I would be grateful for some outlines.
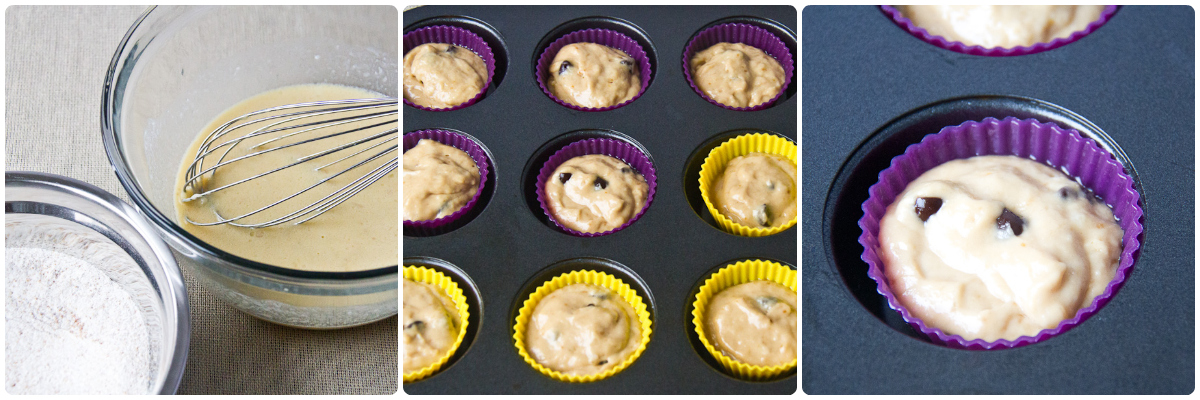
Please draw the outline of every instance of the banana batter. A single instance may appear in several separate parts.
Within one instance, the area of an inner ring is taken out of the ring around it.
[[[382,97],[379,93],[343,86],[327,84],[307,84],[280,88],[251,97],[222,112],[202,131],[185,155],[179,173],[175,193],[177,222],[183,229],[206,243],[237,256],[280,267],[312,271],[356,271],[398,265],[398,178],[395,170],[348,200],[318,217],[298,225],[291,222],[264,228],[245,228],[229,225],[199,226],[187,221],[210,222],[218,220],[214,212],[226,217],[237,216],[263,207],[310,186],[380,151],[387,145],[319,170],[315,168],[346,156],[342,153],[320,158],[187,202],[182,202],[194,194],[185,184],[184,175],[205,137],[222,124],[245,113],[280,105],[323,100]],[[205,175],[207,189],[213,189],[294,162],[297,158],[382,131],[378,129],[369,129],[326,140],[322,140],[252,157],[220,168],[214,176]],[[265,222],[299,209],[350,183],[391,158],[387,155],[348,172],[306,193],[252,217],[247,222]],[[226,161],[258,150],[249,146],[275,136],[266,135],[261,138],[250,139],[237,147],[226,157]],[[269,143],[263,149],[291,143],[294,139]],[[206,157],[204,168],[214,165],[218,157]]]
[[[416,372],[432,364],[443,356],[453,345],[459,333],[460,316],[454,304],[438,286],[422,282],[416,282],[405,279],[403,295],[404,373]]]
[[[479,171],[474,161],[465,151],[427,139],[421,139],[418,144],[404,153],[404,219],[417,221],[432,220],[450,215],[462,208],[477,193],[480,176]]]
[[[739,43],[729,43],[721,42],[695,54],[690,61],[693,83],[712,100],[730,107],[752,107],[771,100],[777,96],[782,89],[785,78],[785,71],[778,61],[758,48]]]
[[[982,156],[948,162],[929,170],[907,185],[880,222],[880,253],[892,291],[909,311],[929,326],[969,339],[997,340],[1036,335],[1039,331],[1056,327],[1063,320],[1074,317],[1077,311],[1091,304],[1093,298],[1102,293],[1113,278],[1122,249],[1122,231],[1109,208],[1080,185],[1062,173],[1038,162],[1013,156]]]
[[[724,215],[734,222],[748,227],[765,228],[781,226],[789,222],[796,217],[796,166],[789,160],[780,156],[755,152],[732,159],[713,186],[714,196],[714,206]]]
[[[526,334],[527,350],[536,361],[549,369],[571,375],[588,375],[600,373],[622,363],[638,346],[641,340],[641,329],[635,310],[619,296],[604,287],[588,284],[572,284],[556,290],[543,298],[534,309]]]
[[[548,67],[547,86],[553,95],[564,102],[582,107],[595,108],[609,107],[623,103],[633,98],[641,89],[640,68],[637,61],[623,51],[594,43],[572,43],[561,48]]]
[[[1057,6],[1053,5],[1007,5],[993,6],[951,5],[926,5],[922,6],[895,6],[899,11],[917,26],[925,29],[931,34],[944,37],[950,40],[989,48],[996,47],[1008,48],[1031,45],[1042,42],[1049,42],[1056,38],[1065,38],[1077,31],[1083,30],[1092,22],[1098,19],[1104,9],[1104,5]]]
[[[484,90],[487,79],[487,68],[482,58],[466,48],[450,44],[436,43],[427,43],[412,49],[404,56],[404,95],[406,99],[418,105],[431,108],[449,108],[470,100]]]
[[[762,280],[740,284],[724,289],[712,298],[705,313],[705,330],[712,344],[724,354],[740,362],[762,366],[774,366],[788,363],[796,358],[796,317],[794,312],[796,303],[796,293],[784,286],[771,281]]]
[[[592,154],[569,159],[556,169],[545,184],[546,202],[552,217],[564,226],[576,231],[588,233],[605,232],[618,228],[638,214],[647,203],[649,186],[644,177],[620,160],[606,155]]]

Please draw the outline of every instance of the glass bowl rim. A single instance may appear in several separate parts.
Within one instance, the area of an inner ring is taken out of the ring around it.
[[[150,255],[138,254],[142,258],[152,258],[160,263],[167,280],[161,282],[150,275],[145,276],[154,287],[166,287],[162,292],[170,293],[173,304],[162,303],[165,315],[173,306],[175,314],[175,325],[163,323],[163,334],[170,334],[169,329],[174,329],[174,348],[169,351],[162,347],[161,353],[170,357],[167,368],[154,377],[152,389],[158,388],[158,392],[145,394],[176,394],[182,381],[190,349],[191,320],[189,296],[181,271],[165,240],[153,233],[154,228],[137,209],[112,194],[86,182],[59,175],[33,171],[5,171],[5,191],[27,187],[57,188],[67,194],[56,192],[54,198],[47,200],[35,200],[30,202],[47,204],[61,207],[56,201],[68,197],[74,197],[100,206],[107,212],[129,224],[155,253]],[[76,220],[62,219],[99,233],[104,236],[108,235]],[[43,215],[58,218],[62,216],[14,210],[13,214]],[[11,212],[8,202],[12,200],[6,195],[6,215]],[[91,216],[79,210],[70,210],[86,216]],[[169,296],[159,295],[164,301]],[[120,246],[126,251],[132,250]]]
[[[343,282],[398,275],[398,264],[369,270],[342,272],[309,271],[280,267],[240,257],[219,249],[197,238],[184,230],[160,212],[146,197],[134,177],[120,147],[113,121],[115,98],[117,94],[116,83],[118,65],[124,65],[123,56],[135,33],[159,6],[151,6],[144,11],[131,26],[120,42],[107,69],[101,101],[101,133],[106,153],[119,182],[129,195],[136,208],[159,228],[193,247],[206,258],[211,258],[266,274],[306,280],[321,280]]]

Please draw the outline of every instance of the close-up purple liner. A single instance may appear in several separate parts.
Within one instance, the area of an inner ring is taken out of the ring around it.
[[[999,47],[989,48],[977,45],[968,45],[962,42],[949,40],[944,37],[932,34],[923,28],[917,26],[897,9],[889,5],[881,5],[881,10],[903,29],[924,41],[944,49],[966,54],[993,57],[1016,56],[1038,53],[1058,48],[1076,41],[1091,33],[1107,22],[1116,12],[1120,7],[1116,5],[1107,5],[1097,20],[1092,22],[1082,30],[1073,33],[1065,38],[1056,38],[1048,42],[1040,42],[1030,46],[1018,46],[1011,48],[1003,48]]]
[[[569,234],[582,237],[592,237],[608,235],[624,229],[639,219],[650,207],[654,199],[657,183],[655,167],[647,154],[634,145],[616,139],[594,138],[574,142],[555,152],[543,165],[539,172],[536,188],[537,198],[543,212],[556,227]],[[609,231],[594,233],[579,232],[566,227],[559,223],[549,210],[546,200],[545,185],[553,172],[563,163],[572,158],[591,154],[601,154],[616,158],[628,164],[637,172],[642,175],[649,186],[646,203],[638,213],[628,221],[619,227]]]
[[[988,117],[981,122],[969,121],[957,126],[945,127],[938,133],[925,136],[920,143],[910,145],[903,154],[892,159],[889,167],[880,173],[878,182],[869,188],[869,199],[861,205],[864,213],[858,224],[863,232],[858,241],[865,248],[861,258],[869,265],[868,275],[877,283],[877,291],[886,298],[890,307],[898,312],[906,322],[934,343],[953,348],[973,350],[987,350],[1019,347],[1037,343],[1065,332],[1085,321],[1111,300],[1131,271],[1140,247],[1142,209],[1139,204],[1139,194],[1134,188],[1133,180],[1111,154],[1074,130],[1065,130],[1052,123],[1041,123],[1032,119],[1021,120],[1011,117],[1000,120]],[[990,342],[979,339],[967,340],[959,335],[949,335],[939,329],[928,326],[902,306],[891,289],[883,270],[885,266],[879,254],[879,223],[888,207],[910,182],[934,167],[951,160],[967,158],[981,155],[1012,155],[1032,159],[1063,171],[1089,189],[1110,206],[1123,231],[1123,248],[1114,278],[1089,306],[1079,310],[1074,317],[1060,322],[1057,327],[1040,331],[1035,337],[1024,336],[1012,341],[1004,339]]]
[[[451,223],[456,221],[463,216],[475,206],[484,190],[488,175],[490,164],[486,151],[471,138],[456,132],[437,129],[415,131],[405,134],[403,140],[403,150],[407,151],[413,147],[422,139],[430,139],[442,144],[456,148],[465,152],[475,161],[480,177],[476,194],[459,210],[449,215],[432,220],[416,221],[404,220],[404,228],[407,234],[412,233],[418,235],[433,235],[445,233]]]
[[[541,54],[538,60],[535,75],[536,80],[543,93],[560,105],[579,111],[607,111],[622,107],[635,101],[642,96],[650,84],[653,74],[650,62],[643,47],[635,40],[621,33],[607,29],[593,28],[569,33],[551,43]],[[638,93],[632,98],[622,103],[613,106],[598,108],[581,107],[566,102],[554,96],[547,87],[546,75],[549,65],[560,50],[567,45],[581,42],[593,43],[621,50],[636,60],[640,66],[640,73],[641,87]]]
[[[768,108],[781,98],[788,89],[794,76],[795,62],[792,54],[783,41],[765,29],[753,25],[742,23],[729,23],[711,27],[696,34],[688,43],[685,48],[682,60],[684,75],[692,89],[704,99],[710,103],[726,109],[738,111],[756,111]],[[760,49],[778,61],[784,70],[785,80],[778,94],[768,101],[749,107],[733,107],[722,104],[712,99],[697,87],[692,77],[690,61],[695,54],[721,42],[745,44]]]
[[[452,111],[467,107],[482,99],[491,86],[495,71],[495,58],[491,48],[480,36],[463,28],[439,25],[420,28],[404,34],[404,54],[418,46],[429,43],[446,43],[456,45],[470,50],[481,57],[487,67],[487,77],[482,89],[477,95],[466,101],[457,105],[446,108],[431,108],[418,105],[413,103],[406,98],[404,104],[426,111]]]

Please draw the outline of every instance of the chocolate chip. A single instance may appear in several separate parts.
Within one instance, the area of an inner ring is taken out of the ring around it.
[[[1079,192],[1068,187],[1060,188],[1058,192],[1061,198],[1065,200],[1067,199],[1071,199],[1075,198],[1079,196]]]
[[[929,217],[937,212],[943,204],[943,200],[941,198],[933,197],[918,197],[915,201],[915,213],[923,222],[927,221]]]
[[[775,190],[775,188],[776,186],[774,181],[772,181],[768,180],[766,183],[766,187],[770,190]]]
[[[571,179],[572,175],[573,174],[564,172],[559,174],[558,178],[560,182],[565,184],[567,181]]]
[[[755,299],[758,306],[764,313],[770,310],[773,305],[780,301],[776,298],[768,296],[763,296],[755,298]]]
[[[594,303],[590,303],[586,306],[589,307],[594,307],[595,305]]]
[[[597,365],[604,365],[608,363],[608,360],[602,360],[598,362]]]
[[[752,213],[754,217],[760,226],[766,227],[770,225],[771,221],[771,217],[769,208],[766,204],[762,204],[761,206],[755,209]]]
[[[404,329],[413,329],[411,328],[423,329],[424,323],[424,322],[420,320],[416,320],[404,326]]]
[[[1012,233],[1016,236],[1020,236],[1023,232],[1023,228],[1024,222],[1020,217],[1006,208],[1005,208],[996,220],[998,229],[1003,230],[1011,229]]]
[[[621,172],[624,173],[630,173],[632,172],[631,168],[627,167],[622,167]]]
[[[604,190],[608,186],[608,182],[602,178],[598,177],[594,180],[594,184],[595,190]]]
[[[564,75],[567,71],[572,65],[569,61],[565,60],[561,63],[558,73],[560,75]]]
[[[633,65],[632,60],[628,59],[621,59],[619,62],[623,65],[627,66],[631,66]]]
[[[452,54],[456,52],[458,47],[454,45],[450,45],[446,52]]]

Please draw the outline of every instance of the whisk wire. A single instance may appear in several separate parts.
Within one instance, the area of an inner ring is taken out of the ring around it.
[[[198,147],[196,156],[185,172],[184,194],[193,193],[181,200],[187,202],[327,156],[348,151],[352,153],[313,169],[320,170],[385,147],[348,167],[321,179],[309,186],[249,212],[233,217],[225,217],[213,206],[214,222],[186,220],[190,223],[201,226],[228,224],[234,226],[250,228],[262,228],[299,220],[295,224],[307,222],[338,206],[398,169],[398,100],[393,98],[322,101],[284,105],[251,112],[230,120],[208,134]],[[252,176],[206,190],[205,185],[218,174],[238,162],[285,149],[342,136],[362,131],[366,136],[314,152]],[[247,218],[278,207],[347,173],[381,160],[383,162],[344,185],[318,199],[294,210],[284,211],[284,215],[262,222],[246,222]],[[270,139],[248,147],[249,153],[226,160],[234,149],[246,142],[271,134]],[[292,137],[299,140],[259,150],[266,145]],[[368,124],[343,129],[337,127],[358,123]],[[315,137],[306,138],[298,136],[318,131]],[[324,133],[331,129],[341,129],[331,133]]]
[[[213,189],[198,193],[183,200],[185,202],[191,201],[200,197],[268,175],[303,163],[307,161],[347,149],[398,132],[395,128],[372,136],[360,139],[303,157],[294,162],[284,166]],[[267,153],[326,139],[362,130],[378,127],[390,123],[384,122],[378,124],[310,139],[248,154],[226,161],[220,162],[216,165],[202,171],[198,176],[194,177],[185,184],[192,183],[203,175],[222,167],[246,159],[262,155]]]
[[[198,149],[197,156],[190,167],[186,177],[185,187],[193,185],[196,180],[220,167],[255,156],[313,142],[394,123],[390,121],[386,121],[373,125],[327,135],[281,146],[250,154],[227,161],[225,159],[230,151],[244,140],[261,135],[317,124],[324,124],[324,122],[319,122],[264,131],[264,130],[291,120],[284,120],[255,130],[248,134],[213,147],[204,144]],[[272,141],[342,124],[363,121],[373,118],[396,114],[392,111],[363,116],[343,118],[331,121],[343,121],[339,123],[331,123],[291,133],[250,147],[257,148]],[[217,159],[216,164],[197,173],[195,171],[195,167],[200,165],[208,155],[223,147],[227,147],[225,153]],[[228,129],[231,131],[271,119],[265,118],[234,126]],[[218,138],[229,132],[223,132],[213,138]]]

